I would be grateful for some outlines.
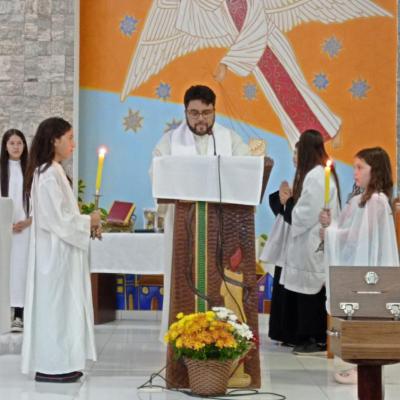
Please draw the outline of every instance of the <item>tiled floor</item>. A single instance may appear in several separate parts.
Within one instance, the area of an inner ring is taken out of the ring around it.
[[[96,337],[99,362],[89,364],[84,377],[80,383],[70,384],[55,384],[35,383],[31,378],[20,374],[20,356],[16,354],[5,354],[0,356],[0,400],[158,400],[190,399],[182,394],[171,392],[150,392],[138,391],[136,388],[146,381],[150,374],[158,370],[164,365],[165,355],[164,345],[158,341],[159,329],[159,321],[120,320],[113,323],[96,326]],[[336,384],[332,379],[333,361],[324,358],[292,356],[290,349],[279,347],[268,339],[262,331],[261,339],[262,391],[279,393],[293,400],[324,400],[328,399],[357,400],[355,387]],[[386,367],[385,373],[386,381],[386,400],[400,399],[400,365]],[[272,400],[278,398],[271,395],[241,397],[237,399],[250,400]],[[260,325],[266,327],[266,321],[262,320]],[[341,367],[337,360],[334,366]],[[12,345],[15,350],[15,337]]]

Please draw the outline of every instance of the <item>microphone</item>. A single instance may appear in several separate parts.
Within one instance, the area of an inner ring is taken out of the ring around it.
[[[208,135],[212,136],[213,142],[214,154],[212,155],[216,156],[217,155],[216,152],[216,145],[215,138],[213,132],[212,127],[210,127],[207,132]]]

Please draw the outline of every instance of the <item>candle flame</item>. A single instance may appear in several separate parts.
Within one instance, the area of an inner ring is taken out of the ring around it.
[[[332,161],[333,160],[328,159],[326,163],[326,167],[331,168],[332,164],[333,164]]]
[[[107,152],[107,148],[103,146],[98,149],[98,154],[102,156],[104,156]]]

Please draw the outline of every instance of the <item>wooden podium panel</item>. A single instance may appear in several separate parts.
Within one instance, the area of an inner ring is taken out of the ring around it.
[[[208,299],[205,303],[206,309],[210,309],[214,306],[226,306],[231,309],[241,318],[232,306],[227,306],[221,294],[224,290],[225,284],[229,286],[228,293],[240,289],[229,281],[223,281],[221,273],[228,273],[231,278],[236,275],[243,280],[243,309],[247,322],[254,334],[258,336],[258,299],[256,275],[254,215],[254,207],[228,204],[221,204],[207,203],[206,240],[206,275],[204,291]],[[175,212],[174,244],[171,283],[171,299],[169,320],[170,324],[175,321],[176,316],[180,311],[186,314],[200,311],[197,303],[199,298],[193,293],[199,286],[196,280],[196,269],[195,265],[196,249],[200,245],[196,240],[196,230],[195,225],[198,219],[196,212],[196,203],[182,202],[177,202]],[[171,347],[169,345],[167,359],[167,380],[169,387],[189,387],[187,371],[182,361],[175,361]],[[251,382],[250,387],[257,388],[261,385],[259,351],[255,349],[250,351],[244,362],[244,372],[251,376]],[[242,253],[242,260],[237,271],[231,274],[226,270],[230,263],[230,259],[239,247]],[[217,261],[222,252],[222,271]]]

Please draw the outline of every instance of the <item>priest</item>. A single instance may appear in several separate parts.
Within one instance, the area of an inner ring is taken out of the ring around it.
[[[250,155],[250,150],[237,133],[215,122],[215,112],[216,96],[212,89],[206,86],[197,85],[189,87],[184,96],[184,102],[186,119],[177,128],[166,132],[156,146],[153,152],[153,157],[169,155],[221,155],[225,156],[236,155]],[[168,328],[169,310],[170,288],[174,216],[174,206],[160,206],[158,212],[165,215],[165,263],[166,269],[164,277],[164,298],[162,320],[161,339]]]

